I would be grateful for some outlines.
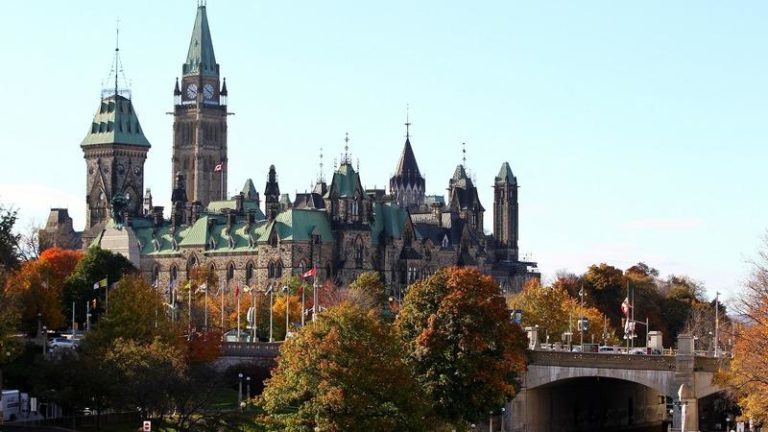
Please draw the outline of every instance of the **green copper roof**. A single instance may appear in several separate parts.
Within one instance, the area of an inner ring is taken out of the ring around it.
[[[400,238],[408,217],[407,212],[395,203],[391,202],[384,203],[376,202],[373,207],[374,213],[374,220],[371,226],[371,236],[373,245],[377,245],[382,234],[386,237],[393,238]]]
[[[333,192],[339,197],[350,197],[354,196],[356,191],[361,196],[363,191],[359,176],[350,163],[343,163],[334,174],[328,193]]]
[[[503,182],[512,183],[516,183],[516,179],[512,172],[508,162],[504,162],[501,167],[499,174],[495,180],[498,183]]]
[[[224,210],[228,209],[232,210],[236,209],[236,200],[226,200],[222,201],[211,201],[206,208],[206,212],[213,214],[218,214],[223,213]],[[250,210],[255,210],[256,214],[256,220],[261,220],[266,219],[266,217],[260,208],[258,202],[245,200],[242,203],[244,212],[248,212]]]
[[[322,242],[333,242],[333,236],[328,215],[324,210],[306,209],[291,209],[278,214],[275,220],[275,228],[282,240],[307,241],[311,239],[313,229],[319,234]]]
[[[249,177],[246,181],[241,192],[246,200],[256,200],[258,197],[258,193],[252,180]]]
[[[198,8],[187,57],[186,61],[183,67],[183,75],[192,75],[201,74],[205,76],[219,77],[219,68],[215,58],[207,16],[206,7],[201,4]]]
[[[119,144],[139,146],[150,148],[150,144],[143,133],[133,106],[131,100],[119,95],[112,95],[102,100],[100,106],[95,115],[90,130],[81,143],[82,147],[107,144]]]
[[[467,179],[467,175],[464,166],[460,164],[460,165],[457,166],[453,176],[453,180]]]

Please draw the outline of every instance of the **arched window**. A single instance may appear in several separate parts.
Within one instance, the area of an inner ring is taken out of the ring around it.
[[[191,255],[188,261],[186,270],[187,274],[187,278],[188,280],[192,279],[194,275],[193,276],[194,269],[198,266],[198,262],[196,257],[194,256],[196,255]]]
[[[153,288],[159,288],[159,278],[160,268],[159,264],[155,264],[153,267],[151,278],[151,283]]]
[[[178,272],[176,265],[172,265],[172,266],[170,269],[170,279],[173,283],[174,282],[177,280]]]
[[[235,270],[235,266],[234,263],[229,263],[228,267],[227,268],[227,275],[226,273],[227,281],[228,283],[232,281],[234,277]]]
[[[278,278],[282,276],[283,266],[282,262],[280,261],[278,261],[276,265],[276,277]]]
[[[249,261],[246,266],[245,277],[245,281],[246,285],[251,285],[253,279],[254,265],[252,261]]]
[[[355,264],[357,268],[362,268],[363,266],[364,247],[363,244],[362,239],[358,237],[356,241],[355,248]]]

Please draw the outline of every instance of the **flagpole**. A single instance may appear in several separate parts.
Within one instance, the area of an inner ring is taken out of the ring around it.
[[[304,311],[305,305],[305,293],[304,284],[303,286],[304,281],[302,279],[301,294],[301,326],[303,327],[305,324],[305,315]]]
[[[225,332],[224,319],[224,313],[225,315],[224,306],[224,286],[223,281],[220,286],[221,286],[220,290],[221,302],[221,326],[222,332]]]
[[[313,309],[312,323],[316,322],[316,316],[319,310],[318,305],[319,296],[318,295],[318,278],[316,265],[313,267],[315,271],[313,282],[313,306],[312,311]]]
[[[105,312],[108,312],[109,302],[109,294],[108,296],[109,290],[109,283],[107,278],[107,283],[105,287],[106,294],[105,295],[106,300],[105,301]]]
[[[188,289],[188,338],[192,338],[192,322],[191,320],[192,304],[191,300],[192,288],[191,284],[189,284]]]
[[[204,291],[204,328],[207,333],[208,327],[208,318],[207,299],[208,299],[207,292],[207,286],[206,284],[206,288]]]
[[[237,325],[237,341],[240,342],[240,305],[239,288],[236,288],[235,294],[236,292],[237,306],[237,313],[236,317]]]

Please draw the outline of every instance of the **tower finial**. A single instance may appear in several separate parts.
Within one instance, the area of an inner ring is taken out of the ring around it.
[[[408,140],[410,136],[409,129],[409,128],[411,124],[409,120],[409,104],[407,104],[406,107],[406,124],[405,122],[406,130],[406,137]]]
[[[114,94],[117,95],[118,93],[118,72],[119,50],[119,24],[120,22],[119,17],[116,20],[116,34],[115,57],[115,79],[114,86],[115,84]]]
[[[349,151],[348,153],[349,147],[349,134],[350,133],[346,132],[344,142],[345,140],[345,148],[344,146],[345,151],[344,155],[344,159],[342,163],[349,163]]]
[[[324,182],[324,175],[323,166],[324,168],[323,159],[323,149],[324,148],[320,147],[319,162],[319,174],[318,181],[320,182]]]
[[[462,164],[466,169],[466,143],[464,142],[462,142]]]

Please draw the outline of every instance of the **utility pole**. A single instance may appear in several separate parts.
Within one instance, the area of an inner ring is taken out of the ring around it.
[[[719,292],[716,292],[715,305],[715,339],[714,356],[715,358],[719,357],[719,304],[718,306],[719,300]]]

